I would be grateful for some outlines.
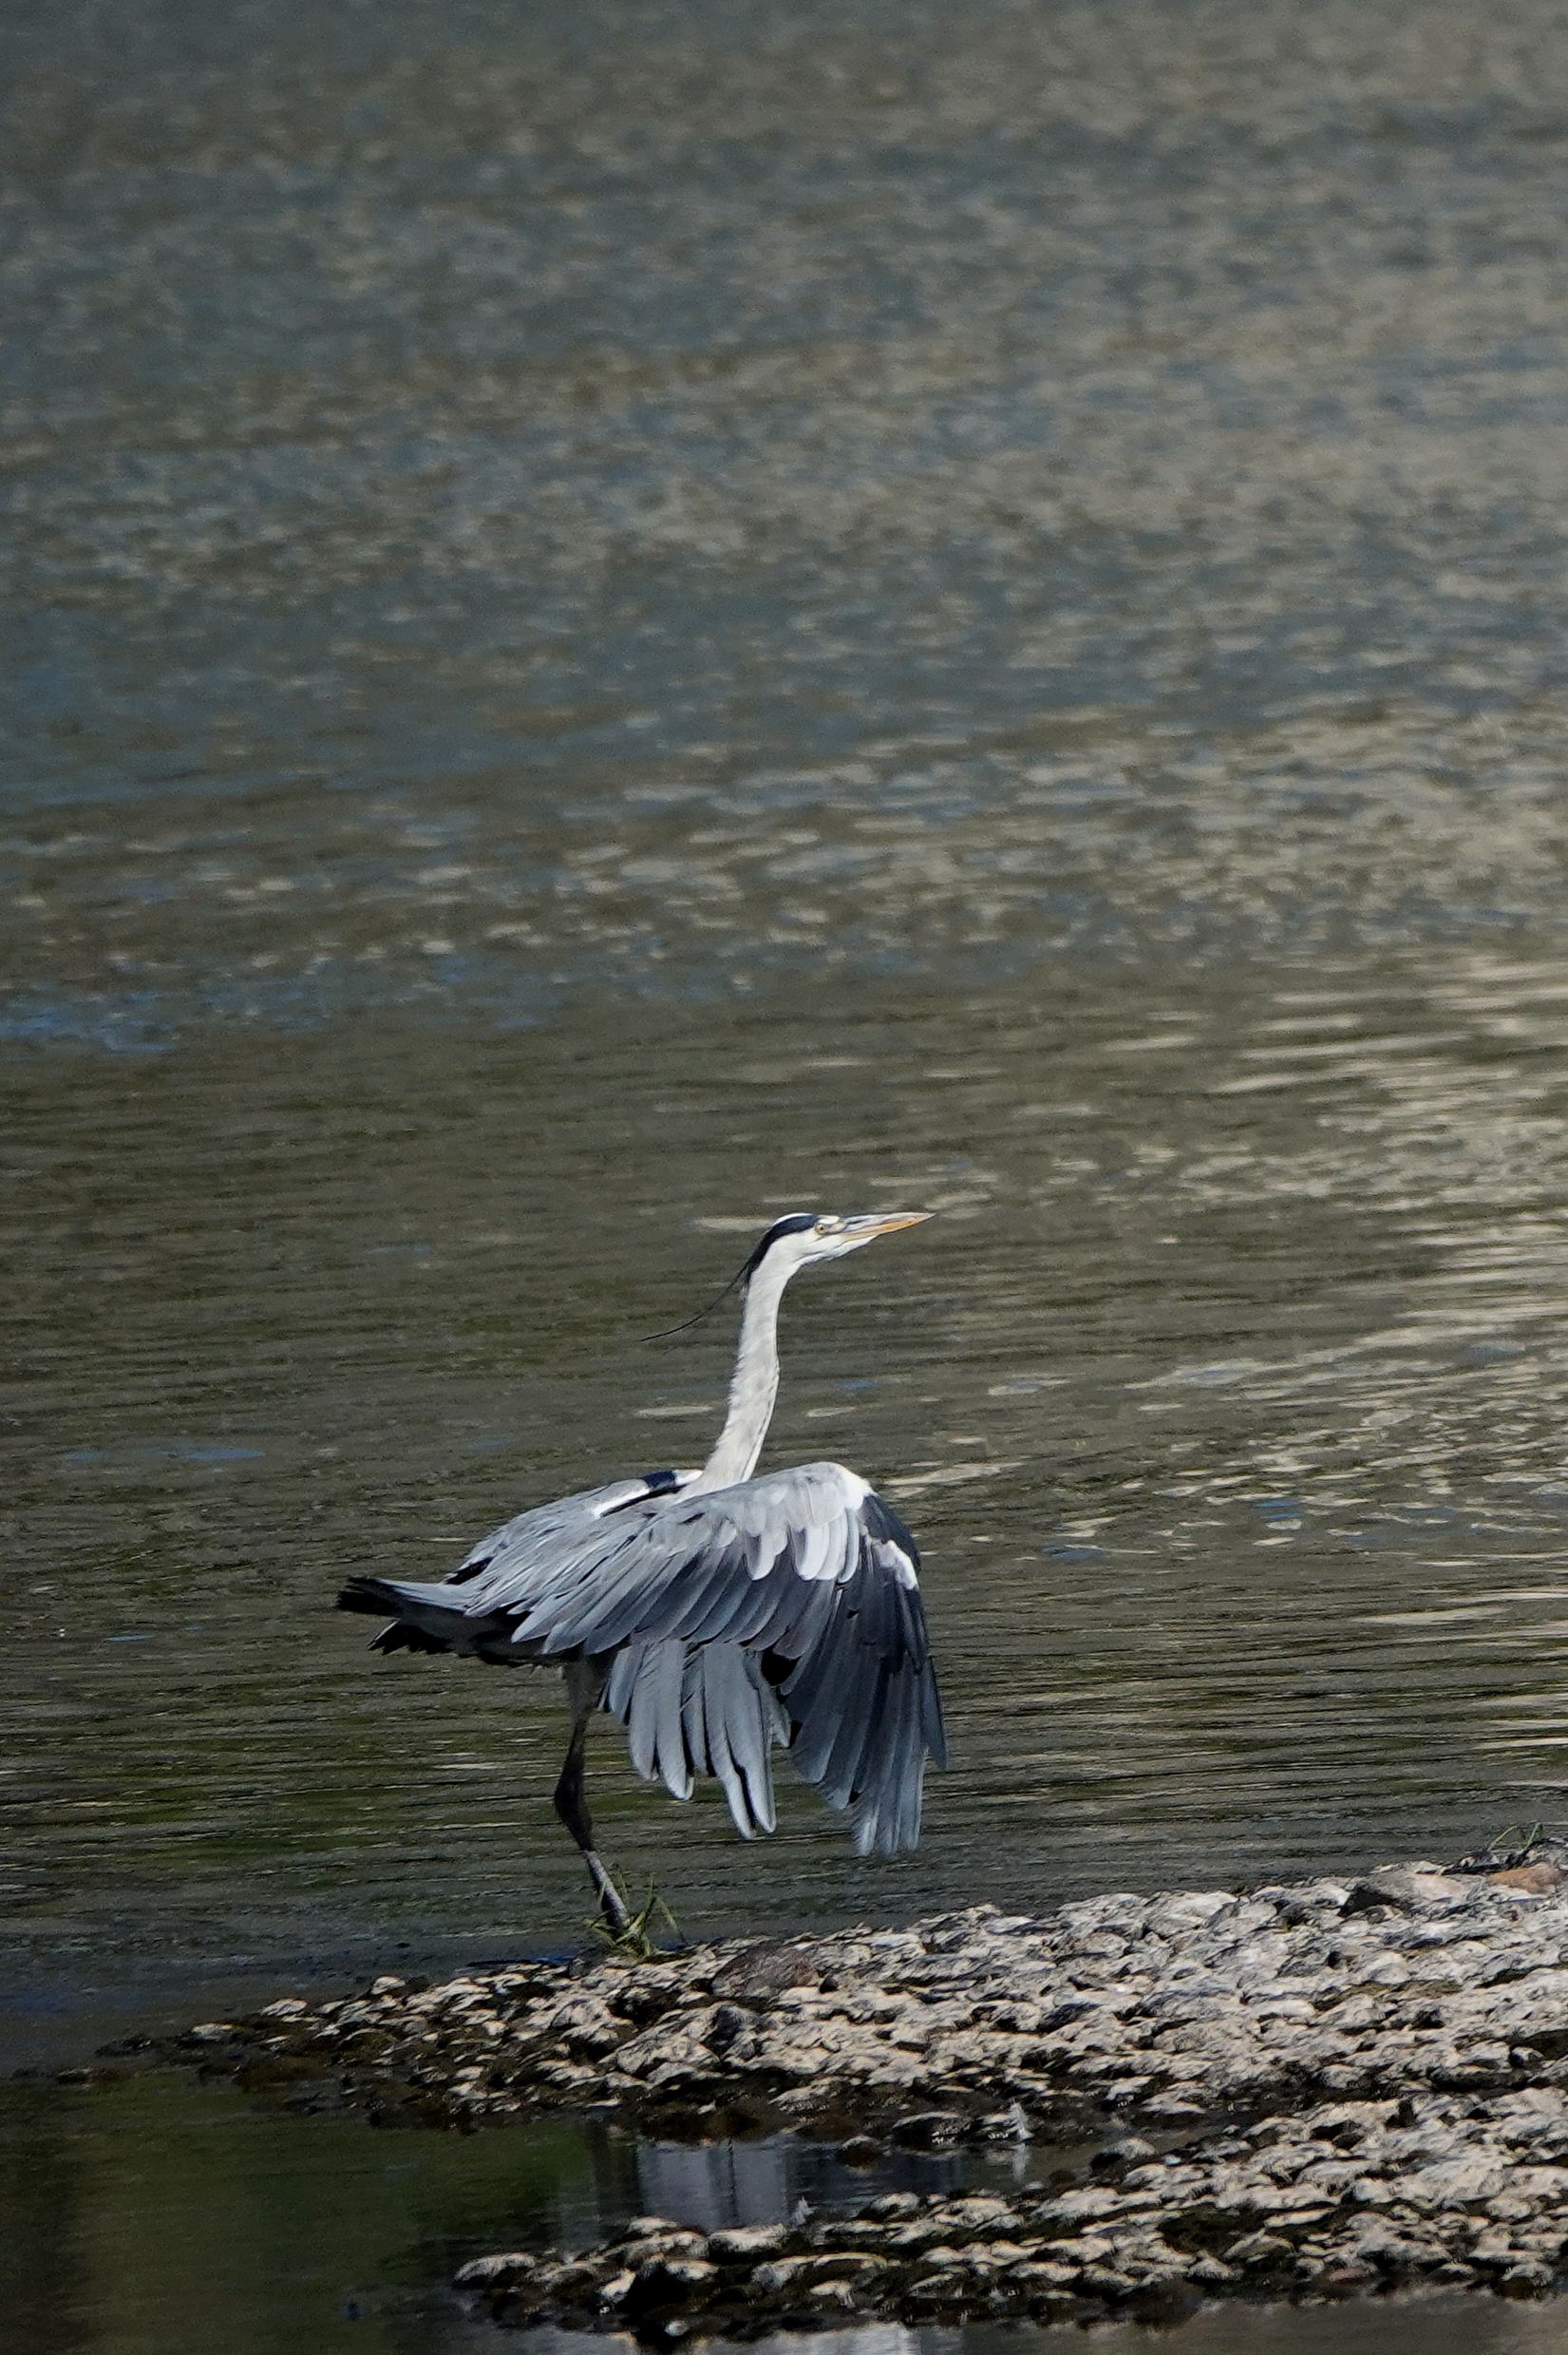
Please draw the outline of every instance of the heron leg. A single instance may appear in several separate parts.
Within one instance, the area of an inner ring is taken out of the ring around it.
[[[617,1937],[628,1928],[631,1917],[608,1871],[595,1849],[593,1828],[585,1793],[585,1748],[588,1722],[602,1689],[603,1675],[590,1671],[587,1663],[575,1663],[567,1669],[568,1690],[574,1712],[573,1727],[566,1757],[553,1798],[557,1814],[580,1850],[607,1922]]]

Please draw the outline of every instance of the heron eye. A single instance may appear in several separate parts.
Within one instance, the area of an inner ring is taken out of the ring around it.
[[[834,1220],[826,1216],[817,1218],[813,1231],[819,1235],[825,1235],[831,1231],[835,1224]]]

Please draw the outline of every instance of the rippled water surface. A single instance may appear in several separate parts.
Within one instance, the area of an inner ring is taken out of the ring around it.
[[[104,2029],[307,1974],[573,1942],[585,1891],[548,1806],[562,1734],[549,1686],[423,1659],[374,1662],[328,1604],[347,1569],[428,1575],[520,1503],[706,1450],[728,1368],[719,1324],[665,1352],[636,1342],[704,1300],[780,1208],[920,1203],[943,1215],[790,1293],[773,1460],[836,1454],[884,1486],[919,1535],[954,1742],[916,1860],[859,1866],[810,1795],[788,1791],[776,1841],[742,1848],[709,1791],[685,1812],[637,1785],[608,1730],[595,1765],[602,1845],[698,1933],[1440,1855],[1567,1809],[1568,1237],[1568,33],[1546,5],[851,7],[81,7],[16,4],[1,32],[0,300],[11,329],[0,398],[0,1040],[4,1068],[9,2049],[81,2054]]]

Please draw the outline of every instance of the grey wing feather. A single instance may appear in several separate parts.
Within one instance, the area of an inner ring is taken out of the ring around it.
[[[600,1486],[517,1514],[481,1539],[447,1578],[435,1582],[401,1582],[367,1577],[351,1578],[338,1597],[339,1608],[397,1615],[371,1648],[390,1651],[402,1648],[445,1649],[515,1662],[520,1656],[508,1650],[513,1623],[505,1611],[524,1603],[542,1581],[549,1582],[562,1562],[604,1544],[608,1533],[621,1529],[617,1516],[652,1499],[678,1493],[699,1476],[695,1470],[661,1472]]]
[[[690,1471],[656,1472],[604,1485],[527,1510],[506,1521],[477,1543],[444,1584],[453,1586],[473,1581],[488,1570],[496,1579],[525,1579],[532,1568],[552,1559],[560,1548],[593,1536],[630,1507],[681,1491],[700,1475]]]
[[[681,1493],[697,1475],[667,1475],[661,1488],[625,1482],[517,1517],[475,1548],[448,1585],[417,1586],[365,1580],[349,1607],[391,1606],[400,1615],[387,1647],[411,1624],[419,1642],[513,1662],[598,1657],[608,1664],[602,1705],[627,1726],[633,1765],[684,1799],[697,1773],[718,1778],[737,1828],[746,1838],[774,1828],[769,1746],[785,1742],[798,1768],[832,1806],[848,1812],[858,1851],[897,1854],[917,1843],[925,1762],[947,1763],[940,1706],[917,1585],[918,1551],[895,1513],[854,1472],[820,1462],[695,1496]]]
[[[571,1555],[519,1615],[512,1643],[556,1656],[570,1649],[596,1655],[623,1645],[606,1686],[603,1705],[631,1730],[634,1762],[683,1796],[693,1772],[716,1776],[743,1836],[772,1827],[768,1744],[784,1738],[798,1768],[832,1806],[848,1810],[858,1849],[897,1854],[916,1845],[925,1760],[946,1763],[939,1700],[916,1581],[917,1549],[895,1514],[852,1472],[822,1463],[629,1513],[619,1547]],[[646,1669],[631,1667],[629,1654],[677,1643],[687,1655],[681,1716],[685,1755],[675,1757],[672,1727],[653,1755],[639,1696]],[[502,1605],[502,1594],[488,1590],[486,1604]]]

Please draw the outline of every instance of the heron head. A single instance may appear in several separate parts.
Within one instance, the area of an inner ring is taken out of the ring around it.
[[[926,1221],[932,1213],[917,1211],[840,1215],[798,1212],[777,1220],[759,1241],[742,1274],[748,1282],[763,1264],[790,1275],[801,1267],[847,1255],[884,1234]]]
[[[933,1213],[914,1211],[866,1214],[835,1215],[802,1212],[789,1214],[775,1222],[761,1238],[746,1263],[707,1306],[680,1324],[645,1337],[648,1340],[664,1340],[701,1322],[739,1287],[744,1293],[763,1265],[781,1285],[802,1267],[821,1261],[841,1258],[887,1233],[926,1221]]]

